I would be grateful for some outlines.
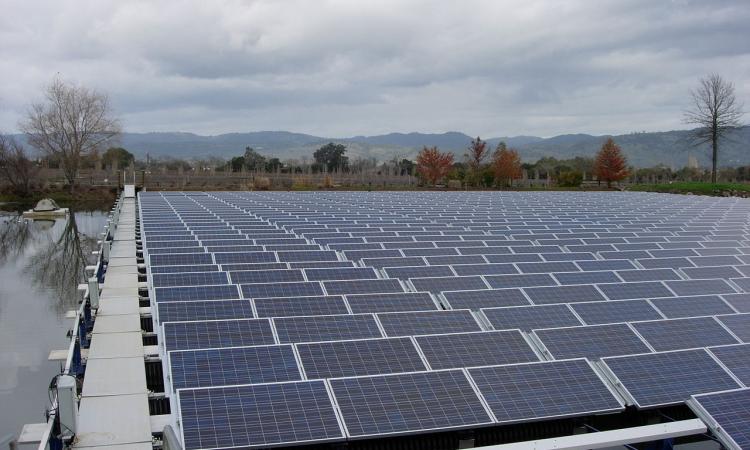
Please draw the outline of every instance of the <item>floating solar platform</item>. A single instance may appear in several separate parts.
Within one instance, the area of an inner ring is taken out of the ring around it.
[[[314,446],[363,439],[374,447],[399,437],[623,411],[620,395],[638,408],[667,407],[718,389],[736,389],[750,381],[749,337],[750,290],[750,204],[743,200],[636,193],[474,192],[269,192],[153,193],[140,193],[140,223],[150,302],[158,339],[165,352],[165,390],[176,393],[173,412],[185,449]]]

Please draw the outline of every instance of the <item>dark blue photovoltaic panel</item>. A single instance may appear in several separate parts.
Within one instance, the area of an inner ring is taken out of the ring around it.
[[[245,253],[241,252],[229,252],[225,253],[215,253],[214,257],[217,264],[253,263],[260,263],[277,262],[275,253],[271,252],[249,252]]]
[[[596,286],[611,300],[633,299],[665,297],[675,296],[660,282],[638,282],[622,283],[600,284]]]
[[[221,270],[228,272],[237,271],[260,271],[269,270],[284,269],[288,269],[287,263],[271,262],[273,263],[248,263],[226,264],[221,264]]]
[[[185,272],[183,273],[157,274],[152,274],[151,278],[153,287],[166,287],[189,286],[216,285],[225,284],[229,283],[225,272]]]
[[[349,313],[342,296],[307,296],[305,297],[293,297],[257,298],[253,300],[258,317],[274,317],[345,314]]]
[[[210,253],[188,253],[186,254],[158,254],[149,256],[149,262],[151,266],[168,265],[200,265],[213,264],[214,262]]]
[[[454,291],[442,292],[443,296],[448,303],[451,309],[465,309],[478,310],[483,308],[530,305],[530,302],[520,289],[515,289],[491,289],[460,291]]]
[[[178,399],[185,450],[257,446],[261,447],[296,444],[311,442],[343,441],[344,437],[326,387],[322,380],[222,387],[203,389],[187,389],[178,391]]]
[[[548,286],[552,286],[557,284],[553,278],[548,274],[520,274],[516,275],[506,275],[486,276],[485,278],[490,287],[495,289],[521,287]]]
[[[558,417],[566,417],[620,411],[623,407],[613,394],[585,360],[584,359],[544,362],[468,369],[469,373],[497,419],[498,423],[512,423]]]
[[[570,305],[576,313],[586,324],[591,325],[625,322],[653,320],[657,320],[662,318],[658,311],[645,300],[621,300],[619,301],[609,301],[578,303]]]
[[[491,275],[514,274],[519,273],[513,264],[486,264],[461,264],[452,266],[457,275],[461,276],[482,275]]]
[[[220,270],[218,265],[210,264],[204,265],[196,265],[186,266],[182,265],[170,266],[151,266],[150,269],[152,274],[161,274],[189,272],[212,272]]]
[[[281,269],[279,270],[262,270],[236,271],[230,272],[231,282],[237,284],[265,283],[288,282],[295,282],[306,281],[303,274],[302,270],[298,269]]]
[[[671,269],[646,269],[644,270],[630,270],[616,271],[619,277],[628,282],[652,281],[675,280],[680,280],[681,278],[679,274]]]
[[[707,296],[699,296],[677,297],[654,299],[650,301],[668,318],[676,318],[701,316],[723,314],[731,314],[735,312],[719,297],[715,295],[709,295]]]
[[[516,265],[522,273],[540,273],[563,272],[577,272],[581,270],[574,263],[565,261],[559,262],[539,262],[517,263]]]
[[[465,428],[491,424],[492,420],[463,372],[459,370],[437,371],[365,377],[332,379],[330,383],[342,416],[345,427],[350,437],[373,437],[407,433]]]
[[[431,277],[449,277],[455,275],[449,266],[410,266],[406,267],[388,267],[383,269],[389,278],[395,278],[405,280],[410,278]]]
[[[727,449],[750,449],[750,388],[694,396],[688,404],[707,425]]]
[[[174,390],[185,388],[220,386],[300,380],[302,376],[297,365],[292,345],[272,345],[268,346],[236,347],[230,348],[176,351],[169,352],[169,360],[172,386]]]
[[[738,341],[712,317],[698,317],[696,318],[689,318],[639,322],[632,323],[636,330],[655,350],[660,351],[695,348],[739,343]]]
[[[613,271],[591,271],[589,272],[575,272],[553,273],[552,275],[558,280],[560,284],[566,285],[583,284],[606,283],[613,283],[622,281]]]
[[[535,334],[555,359],[570,359],[584,357],[592,360],[607,356],[615,356],[645,353],[652,351],[626,324],[617,323],[604,325],[534,330]]]
[[[266,319],[238,319],[236,320],[224,320],[193,322],[167,322],[163,324],[165,345],[167,351],[206,348],[233,347],[259,345],[269,345],[275,343],[270,321]]]
[[[305,269],[305,273],[307,280],[312,281],[345,280],[356,280],[377,279],[378,277],[374,270],[371,268],[358,268],[352,267],[350,268],[314,268]]]
[[[427,265],[426,261],[421,257],[402,257],[375,258],[364,258],[362,261],[365,266],[378,268],[391,267],[423,266]]]
[[[387,336],[401,336],[450,333],[477,331],[482,330],[469,310],[452,310],[450,311],[430,311],[395,313],[381,313],[377,315],[380,322]]]
[[[157,303],[159,322],[190,321],[242,318],[254,318],[251,302],[247,300],[241,300],[224,300],[165,302]]]
[[[482,312],[491,324],[495,330],[512,329],[519,329],[529,332],[534,329],[541,328],[548,328],[583,325],[580,321],[566,305],[562,304],[557,304],[553,305],[527,306],[500,308],[490,308],[482,309]]]
[[[666,352],[606,358],[602,360],[621,383],[639,407],[643,408],[678,404],[687,400],[691,395],[740,387],[722,367],[703,349],[693,349],[691,350]]]
[[[270,283],[246,284],[241,286],[242,291],[244,298],[256,298],[287,297],[310,296],[325,295],[319,282],[286,282],[284,283]]]
[[[584,271],[602,271],[623,270],[636,268],[631,261],[612,259],[610,260],[580,261],[575,263]]]
[[[370,314],[355,315],[309,316],[274,318],[273,321],[280,343],[292,343],[326,341],[376,338],[383,337],[378,327],[374,316]]]
[[[592,285],[570,285],[566,286],[552,286],[546,287],[524,288],[525,293],[531,300],[535,304],[568,303],[601,301],[606,300],[598,290]]]
[[[734,335],[744,342],[750,342],[750,314],[732,314],[730,315],[722,315],[717,317]]]
[[[438,308],[429,293],[421,292],[411,292],[407,293],[365,294],[354,294],[345,296],[352,313],[366,313],[389,312],[412,311],[424,311],[437,310]]]
[[[687,268],[682,269],[683,273],[692,279],[714,279],[718,278],[725,279],[738,278],[744,276],[736,268],[729,266],[717,266],[715,267],[709,267]]]
[[[405,292],[399,281],[394,279],[378,279],[376,280],[357,280],[335,281],[328,281],[323,283],[328,295],[368,294],[383,293]]]
[[[208,300],[231,299],[240,299],[238,287],[234,285],[218,285],[214,286],[204,286],[176,287],[154,288],[155,302],[172,302],[185,301]]]
[[[734,309],[741,313],[750,313],[750,294],[743,293],[741,294],[726,294],[721,296],[724,300],[728,302]]]
[[[322,342],[297,344],[297,348],[307,379],[328,378],[422,371],[427,369],[411,339],[407,338],[388,338],[384,339],[372,339]]]
[[[666,281],[667,286],[678,295],[682,296],[697,295],[720,294],[732,294],[737,292],[724,280],[718,279],[705,279],[701,280],[692,280]]]
[[[455,276],[451,277],[425,278],[413,278],[409,280],[417,291],[425,291],[434,293],[438,293],[443,291],[464,290],[486,289],[488,288],[481,276],[470,276],[462,277]]]
[[[441,369],[482,366],[538,361],[538,357],[520,332],[516,330],[509,330],[505,331],[490,331],[434,335],[414,337],[416,341],[433,370]]]
[[[736,344],[709,348],[710,352],[714,354],[743,384],[750,387],[750,344]]]

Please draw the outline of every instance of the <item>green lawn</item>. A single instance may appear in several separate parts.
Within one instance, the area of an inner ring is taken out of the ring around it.
[[[684,194],[689,192],[694,194],[707,195],[719,195],[723,192],[731,191],[750,192],[750,184],[730,183],[722,183],[686,182],[674,182],[670,184],[641,184],[631,185],[627,190],[636,191],[658,192],[671,193],[680,193]]]

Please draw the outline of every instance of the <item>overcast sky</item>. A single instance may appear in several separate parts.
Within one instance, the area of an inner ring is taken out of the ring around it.
[[[717,72],[735,83],[738,97],[750,107],[750,1],[746,0],[526,0],[517,2],[496,0],[374,0],[120,1],[0,0],[0,130],[14,132],[29,103],[40,98],[42,88],[55,76],[107,92],[127,131],[186,131],[209,135],[235,131],[286,130],[332,137],[415,131],[426,132],[460,131],[484,137],[522,135],[550,136],[568,133],[612,134],[685,128],[680,118],[689,101],[688,92],[705,73]]]

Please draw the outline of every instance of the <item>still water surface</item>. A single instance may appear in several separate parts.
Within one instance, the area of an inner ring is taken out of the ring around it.
[[[45,422],[44,414],[49,402],[47,388],[54,375],[60,371],[60,363],[47,361],[49,350],[67,348],[69,341],[65,336],[74,320],[65,318],[65,311],[76,309],[78,300],[77,286],[83,279],[83,268],[95,260],[91,253],[96,247],[96,241],[106,222],[106,214],[102,212],[81,212],[53,221],[36,221],[21,219],[17,214],[0,212],[0,439],[11,434],[18,435],[23,424]]]

